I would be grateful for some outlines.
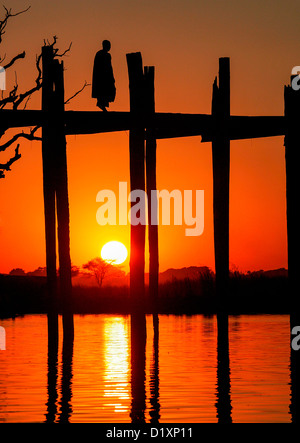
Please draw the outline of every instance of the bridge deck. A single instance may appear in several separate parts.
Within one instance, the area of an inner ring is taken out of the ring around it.
[[[109,112],[105,113],[100,111],[65,111],[64,115],[66,135],[92,134],[130,130],[134,123],[131,118],[130,112]],[[208,142],[212,140],[213,130],[213,123],[212,116],[208,114],[155,113],[152,123],[156,130],[156,138],[160,139],[195,136],[202,136],[202,142]],[[285,135],[286,130],[285,117],[281,116],[230,116],[229,122],[228,133],[231,140],[244,139]],[[39,125],[42,126],[44,119],[47,119],[47,114],[39,110],[0,110],[0,126],[3,128],[13,128]]]

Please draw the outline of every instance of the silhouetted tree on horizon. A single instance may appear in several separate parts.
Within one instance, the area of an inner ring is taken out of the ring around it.
[[[102,287],[103,281],[107,276],[114,277],[118,278],[126,274],[123,272],[119,265],[114,264],[114,260],[104,260],[99,257],[97,257],[84,264],[82,267],[89,274],[94,276],[100,289]]]
[[[44,267],[41,266],[32,271],[25,272],[24,269],[17,267],[18,268],[13,268],[9,273],[9,275],[13,275],[32,276],[39,276],[46,277],[47,275],[47,269],[44,265]],[[78,266],[72,265],[71,268],[71,273],[72,277],[74,277],[78,276],[80,272],[80,268]],[[59,274],[59,268],[56,273]]]
[[[9,275],[16,276],[22,276],[26,275],[25,271],[21,268],[16,268],[12,269],[9,273]]]

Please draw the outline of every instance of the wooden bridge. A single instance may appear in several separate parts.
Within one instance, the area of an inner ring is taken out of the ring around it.
[[[42,127],[42,143],[46,254],[48,293],[50,298],[49,325],[57,324],[57,288],[58,284],[63,302],[63,317],[64,333],[73,336],[73,326],[68,187],[66,152],[66,136],[76,134],[91,134],[129,130],[130,173],[131,191],[137,189],[147,191],[149,197],[156,188],[156,140],[176,137],[201,136],[203,142],[212,142],[213,170],[213,200],[216,285],[220,311],[225,310],[229,275],[229,196],[230,140],[277,136],[285,136],[287,197],[288,263],[290,281],[295,281],[299,263],[297,252],[299,241],[299,232],[296,228],[296,194],[299,187],[297,170],[296,151],[300,144],[299,117],[299,92],[288,86],[284,89],[285,116],[231,116],[230,111],[230,58],[219,58],[219,73],[213,84],[211,114],[180,114],[155,112],[154,78],[154,67],[143,67],[141,53],[127,54],[130,96],[130,112],[64,111],[64,90],[63,63],[54,58],[53,47],[45,45],[42,49],[43,78],[41,110],[0,110],[0,125],[4,129],[38,125]],[[130,271],[130,288],[133,312],[141,311],[145,285],[144,281],[145,265],[145,225],[131,226]],[[149,289],[155,313],[157,306],[159,265],[158,246],[158,227],[151,224],[151,203],[150,198],[148,204],[149,226]],[[56,275],[56,245],[58,241],[59,282]],[[299,303],[295,295],[293,301],[299,310]]]

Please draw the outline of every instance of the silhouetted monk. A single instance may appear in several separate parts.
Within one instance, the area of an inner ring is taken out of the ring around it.
[[[92,97],[97,99],[97,106],[104,111],[107,111],[105,107],[109,107],[109,103],[114,101],[116,93],[115,82],[111,61],[111,56],[109,53],[111,46],[110,42],[107,40],[102,41],[102,49],[96,53],[94,61],[93,73],[92,90]]]

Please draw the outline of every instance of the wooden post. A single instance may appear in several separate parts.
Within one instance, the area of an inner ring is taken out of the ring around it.
[[[300,235],[298,223],[298,208],[299,190],[298,155],[300,144],[300,138],[299,123],[300,113],[299,109],[300,101],[300,90],[295,90],[290,86],[286,86],[284,91],[285,105],[286,135],[284,140],[285,148],[286,174],[287,229],[288,251],[288,272],[291,288],[297,281],[300,263],[299,249],[300,243]],[[293,295],[293,309],[299,311],[300,303],[298,294],[294,286],[294,290],[290,293]]]
[[[299,107],[300,101],[300,90],[295,90],[290,86],[286,86],[284,91],[285,107],[286,133],[284,141],[285,147],[286,173],[286,195],[287,217],[288,260],[288,269],[290,309],[290,335],[291,343],[296,336],[293,332],[293,328],[300,325],[300,305],[299,294],[297,290],[297,282],[300,258],[299,256],[300,236],[298,222],[299,178],[298,165],[298,153],[300,145],[299,121],[300,115]],[[291,404],[290,408],[292,423],[299,423],[300,411],[300,385],[299,381],[300,373],[300,351],[295,350],[291,345],[290,365],[291,381]]]
[[[154,78],[154,67],[145,67],[144,71],[145,81],[146,117],[146,185],[148,200],[148,230],[149,252],[149,294],[152,305],[152,309],[154,313],[157,312],[159,275],[158,233],[158,221],[152,210],[153,208],[157,210],[158,205],[156,192],[157,188],[156,181],[156,150],[157,146],[156,141],[154,123],[153,121],[155,112]],[[151,220],[155,218],[157,221]]]
[[[64,89],[63,62],[59,63],[59,60],[54,60],[55,84],[55,143],[53,147],[55,151],[57,180],[56,181],[56,194],[58,233],[59,268],[60,286],[60,293],[62,302],[63,328],[64,336],[73,339],[74,335],[73,313],[72,306],[72,290],[71,269],[70,246],[70,230],[69,226],[70,222],[69,208],[68,187],[67,162],[66,147],[66,141],[64,129]]]
[[[48,315],[48,338],[54,343],[58,341],[58,320],[56,262],[56,233],[55,200],[55,160],[53,154],[53,139],[52,141],[53,131],[52,119],[53,111],[53,50],[51,46],[44,46],[42,49],[42,63],[43,75],[42,98],[42,110],[47,116],[42,128],[42,149],[43,171],[43,184],[44,202],[45,224],[46,257],[47,277]]]
[[[219,85],[217,85],[217,79],[214,80],[212,106],[213,128],[214,131],[212,145],[213,167],[213,194],[214,228],[215,258],[216,284],[218,303],[218,308],[222,310],[225,306],[224,299],[228,290],[229,276],[229,187],[230,165],[230,139],[228,133],[228,128],[230,113],[230,67],[229,58],[219,58]]]
[[[73,339],[74,335],[73,317],[71,303],[72,286],[71,277],[70,243],[69,224],[69,210],[67,176],[66,143],[64,128],[64,96],[63,73],[63,64],[54,59],[52,46],[44,46],[42,50],[43,72],[42,111],[47,115],[43,122],[42,137],[43,173],[44,193],[46,252],[47,278],[49,305],[48,320],[49,340],[58,341],[58,308],[56,262],[56,210],[57,212],[57,228],[60,276],[60,298],[62,302],[64,337]]]
[[[131,191],[138,190],[145,191],[145,144],[144,99],[144,80],[142,58],[140,53],[127,54],[128,73],[129,77],[130,101],[130,111],[133,123],[129,137],[130,161],[130,177]],[[135,225],[131,224],[131,238],[130,261],[130,291],[133,310],[141,310],[144,299],[145,284],[144,280],[145,264],[145,225],[141,224]]]

